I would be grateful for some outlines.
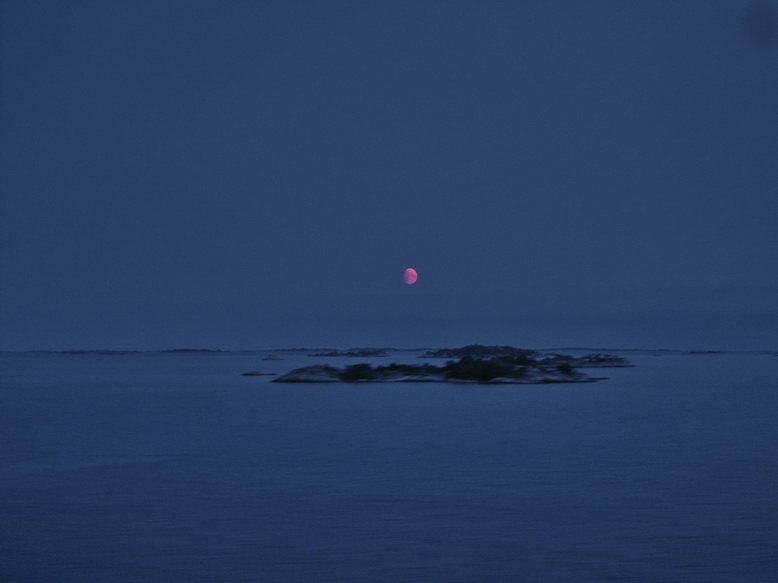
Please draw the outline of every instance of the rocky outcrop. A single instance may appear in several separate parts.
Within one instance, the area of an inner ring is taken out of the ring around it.
[[[314,365],[295,369],[274,379],[273,382],[308,383],[314,382],[315,383],[341,382],[341,376],[342,370],[328,365]]]
[[[566,363],[575,368],[612,368],[635,367],[634,363],[620,356],[609,354],[590,354],[578,357],[566,355],[555,354],[553,355],[544,357],[541,362],[552,364],[559,364]]]
[[[496,361],[478,361],[466,357],[457,362],[451,362],[441,367],[426,365],[394,365],[374,367],[368,364],[358,364],[343,368],[321,365],[298,368],[276,378],[271,382],[300,383],[310,383],[347,382],[351,383],[426,382],[501,384],[530,384],[595,382],[603,379],[587,375],[566,367],[536,366],[538,367],[512,366]]]
[[[562,354],[544,354],[537,351],[506,346],[485,346],[476,344],[459,348],[430,350],[421,357],[450,359],[444,365],[438,366],[426,363],[418,365],[395,364],[376,366],[366,363],[355,364],[341,368],[325,365],[308,366],[296,369],[274,379],[273,382],[299,383],[304,382],[429,382],[507,384],[578,383],[604,380],[579,372],[578,368],[628,367],[634,365],[624,358],[610,354],[590,354],[576,357]],[[386,351],[375,349],[322,352],[312,356],[386,356]]]
[[[446,348],[427,351],[419,358],[470,358],[478,360],[490,360],[509,361],[515,364],[523,364],[527,366],[556,366],[565,365],[575,368],[605,368],[628,367],[635,366],[628,360],[617,355],[595,353],[577,357],[572,355],[542,353],[538,351],[518,348],[511,346],[487,346],[475,344],[457,348]]]

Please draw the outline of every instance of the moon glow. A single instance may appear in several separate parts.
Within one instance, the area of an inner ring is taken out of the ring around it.
[[[415,269],[411,268],[407,268],[404,273],[403,277],[404,281],[407,285],[411,285],[415,283],[418,279],[418,275]]]

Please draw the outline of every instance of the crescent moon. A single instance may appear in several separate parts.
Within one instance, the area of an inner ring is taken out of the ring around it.
[[[411,285],[415,283],[418,279],[418,275],[416,270],[412,268],[407,268],[404,273],[404,280],[407,285]]]

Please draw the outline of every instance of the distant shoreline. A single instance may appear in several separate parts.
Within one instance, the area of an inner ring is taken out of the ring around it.
[[[1,350],[0,354],[32,354],[71,355],[75,356],[88,355],[123,356],[150,354],[306,354],[310,356],[333,356],[327,353],[339,353],[334,356],[347,357],[362,356],[356,353],[379,351],[384,353],[369,356],[390,356],[395,353],[404,353],[436,350],[428,347],[404,348],[385,347],[380,349],[362,348],[337,349],[316,347],[308,348],[293,347],[288,348],[225,349],[191,348],[157,349],[76,349],[57,350],[47,349]],[[545,347],[534,350],[543,353],[566,352],[589,353],[604,353],[646,355],[766,355],[778,356],[778,349],[731,350],[723,349],[689,349],[602,347]]]

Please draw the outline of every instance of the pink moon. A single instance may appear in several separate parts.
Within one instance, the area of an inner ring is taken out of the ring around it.
[[[418,279],[418,275],[415,269],[411,268],[407,268],[404,273],[404,280],[407,285],[411,285],[415,283]]]

